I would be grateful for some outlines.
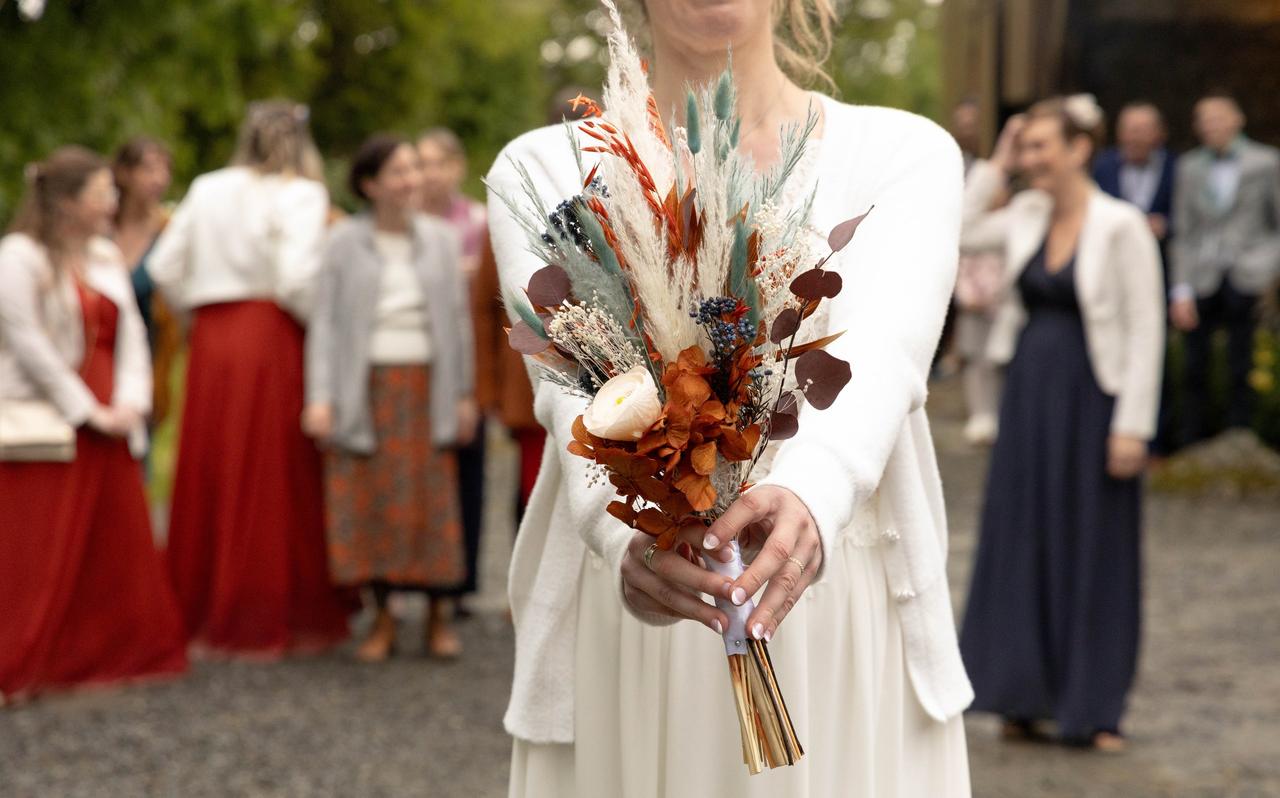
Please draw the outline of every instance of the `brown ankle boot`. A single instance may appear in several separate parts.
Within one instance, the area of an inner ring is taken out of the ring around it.
[[[395,620],[388,610],[379,608],[369,635],[358,648],[355,655],[358,660],[368,663],[376,663],[386,661],[392,654],[395,646],[396,628]]]
[[[447,607],[443,599],[435,599],[431,603],[428,613],[425,633],[427,654],[431,657],[438,659],[456,659],[462,654],[462,644],[450,620]]]

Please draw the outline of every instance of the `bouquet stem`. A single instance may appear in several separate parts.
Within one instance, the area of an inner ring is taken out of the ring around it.
[[[772,768],[796,764],[804,755],[779,687],[766,642],[752,639],[746,634],[746,621],[755,605],[749,600],[739,607],[724,599],[717,599],[716,604],[729,617],[729,625],[723,634],[742,740],[744,762],[752,775],[760,773],[765,766]],[[734,580],[745,570],[739,547],[735,541],[730,544],[734,557],[729,563],[722,563],[707,557],[708,566],[718,574]]]

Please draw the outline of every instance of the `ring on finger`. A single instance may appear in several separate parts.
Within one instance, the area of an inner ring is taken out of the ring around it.
[[[789,556],[788,560],[793,563],[798,567],[800,576],[803,576],[806,571],[806,564],[799,559],[793,556]]]
[[[645,565],[649,570],[653,571],[654,569],[652,561],[659,548],[658,543],[654,543],[647,547],[643,555],[643,561]]]

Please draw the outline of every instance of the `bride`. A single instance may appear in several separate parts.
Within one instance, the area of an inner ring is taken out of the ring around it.
[[[829,410],[803,412],[800,434],[775,448],[769,473],[709,530],[698,528],[695,545],[715,551],[736,535],[759,544],[759,554],[734,584],[667,552],[643,561],[652,538],[627,528],[603,511],[612,488],[588,485],[585,461],[564,450],[584,402],[545,382],[536,386],[535,413],[550,437],[516,545],[509,582],[516,629],[516,668],[505,726],[514,739],[510,792],[512,798],[831,796],[950,798],[970,795],[962,712],[973,696],[958,653],[945,569],[947,533],[940,481],[925,411],[926,380],[953,284],[960,219],[961,158],[951,137],[927,120],[896,110],[846,105],[797,85],[818,75],[834,18],[831,0],[643,0],[639,16],[650,44],[651,84],[659,109],[680,108],[686,85],[707,83],[722,71],[731,48],[744,147],[762,169],[778,160],[780,129],[817,109],[822,119],[789,200],[798,203],[817,184],[812,227],[820,232],[875,205],[851,243],[834,261],[846,286],[819,323],[846,333],[829,350],[852,365],[854,378]],[[758,600],[747,629],[770,642],[773,658],[806,756],[797,766],[747,775],[720,637],[713,631],[727,619],[699,594]],[[530,131],[507,146],[487,179],[493,191],[518,196],[522,163],[549,207],[579,192],[576,167],[563,128]],[[500,202],[490,202],[492,240],[505,292],[519,292],[542,263],[526,250],[524,232]]]

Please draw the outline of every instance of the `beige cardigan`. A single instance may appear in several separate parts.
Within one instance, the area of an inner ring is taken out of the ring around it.
[[[846,332],[829,350],[853,365],[853,378],[834,405],[825,411],[802,410],[800,434],[781,444],[766,483],[787,487],[805,503],[815,518],[828,561],[835,541],[858,513],[872,508],[879,516],[889,595],[903,629],[903,658],[920,705],[937,721],[953,717],[968,705],[973,696],[959,654],[946,574],[947,534],[942,488],[925,411],[927,378],[955,280],[960,217],[962,169],[958,147],[945,131],[921,117],[897,110],[846,105],[824,97],[825,126],[813,171],[819,178],[812,225],[823,231],[875,204],[875,209],[832,265],[844,275],[844,290],[830,305],[829,328]],[[632,531],[603,511],[613,489],[607,484],[588,487],[586,461],[565,451],[573,421],[586,403],[544,380],[535,384],[535,417],[550,432],[539,475],[515,544],[509,586],[516,631],[516,665],[505,725],[510,734],[534,742],[572,742],[574,733],[574,681],[592,675],[574,673],[579,575],[588,548],[617,573]],[[527,168],[536,190],[549,207],[581,190],[572,152],[561,125],[528,133],[508,145],[488,175],[489,188],[518,198],[522,181],[511,159]],[[526,246],[526,233],[499,200],[490,199],[490,230],[503,289],[518,293],[541,264]],[[626,614],[623,622],[642,622]]]
[[[1141,211],[1129,203],[1110,197],[1095,187],[1090,198],[1076,254],[1075,278],[1091,363],[1100,388],[1116,399],[1111,428],[1114,433],[1149,440],[1155,431],[1164,355],[1165,307],[1158,246]],[[1006,178],[999,168],[989,163],[979,163],[972,168],[965,190],[962,247],[969,249],[1002,246],[1006,263],[1006,298],[997,312],[987,351],[995,362],[1007,363],[1012,358],[1027,315],[1014,284],[1039,249],[1048,232],[1053,200],[1041,191],[1023,191],[1001,210],[987,211]]]
[[[53,273],[44,247],[25,234],[15,233],[0,239],[0,399],[44,399],[50,401],[71,425],[81,426],[98,403],[77,372],[84,356],[84,327],[78,296],[69,278],[53,286]],[[106,238],[92,240],[85,275],[86,283],[114,303],[119,311],[112,404],[127,406],[145,416],[151,412],[152,374],[146,331],[138,310],[129,275],[118,248]],[[147,441],[145,424],[141,424],[129,435],[130,448],[136,458],[145,453]]]

